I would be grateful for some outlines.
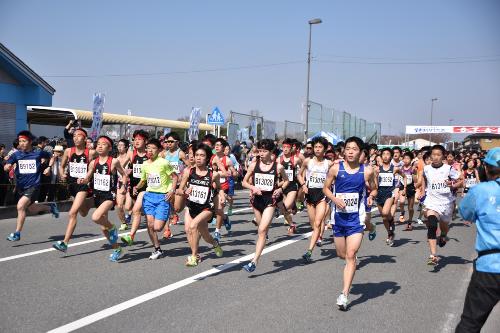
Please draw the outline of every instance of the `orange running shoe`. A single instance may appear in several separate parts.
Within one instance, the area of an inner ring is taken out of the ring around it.
[[[167,225],[164,230],[164,231],[163,235],[165,239],[169,239],[173,237],[172,233],[169,227]]]

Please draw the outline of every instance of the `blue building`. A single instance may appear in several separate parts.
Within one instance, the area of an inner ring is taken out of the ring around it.
[[[5,144],[9,149],[17,132],[22,130],[27,129],[27,105],[52,106],[52,99],[55,89],[51,86],[1,43],[0,44],[0,143]]]

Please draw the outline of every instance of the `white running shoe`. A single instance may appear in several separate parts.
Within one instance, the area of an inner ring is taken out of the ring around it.
[[[347,296],[342,293],[338,296],[337,301],[338,302],[336,302],[340,310],[345,311],[347,310],[347,308],[349,301]]]
[[[156,250],[154,251],[153,251],[149,258],[149,260],[155,260],[159,258],[163,255],[163,251],[161,250]]]
[[[418,225],[423,225],[424,224],[422,220],[419,218],[417,220]]]

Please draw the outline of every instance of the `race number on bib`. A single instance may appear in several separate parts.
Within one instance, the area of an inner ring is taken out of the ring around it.
[[[18,167],[20,175],[21,174],[32,174],[36,173],[36,160],[20,160],[16,163],[18,163]]]
[[[205,204],[207,200],[209,191],[209,188],[205,186],[194,185],[190,185],[191,191],[188,200],[195,203],[201,204]]]
[[[379,181],[379,186],[385,187],[389,187],[393,186],[394,178],[394,174],[390,173],[382,173],[379,175],[380,183]]]
[[[308,181],[308,187],[311,188],[323,188],[326,178],[326,175],[322,173],[312,173],[309,178]]]
[[[85,178],[87,174],[87,165],[86,163],[82,163],[70,162],[69,165],[69,171],[70,177],[81,179]]]
[[[150,188],[157,188],[161,186],[161,181],[160,176],[161,175],[152,173],[147,175],[147,186]]]
[[[110,175],[105,175],[97,173],[94,173],[94,189],[100,191],[110,191],[110,179],[111,179]]]
[[[465,186],[466,188],[470,188],[476,185],[477,184],[477,180],[474,178],[466,178],[465,181]]]
[[[336,193],[335,196],[340,199],[344,201],[345,205],[346,205],[344,209],[340,210],[337,208],[340,212],[345,213],[355,213],[359,211],[359,194],[357,193]]]
[[[142,164],[133,164],[133,171],[132,169],[133,177],[136,178],[141,178],[142,174],[141,176],[142,168]]]
[[[436,193],[442,194],[446,194],[451,193],[450,187],[447,185],[445,181],[441,181],[443,182],[434,182],[430,184],[430,190]]]
[[[409,185],[413,183],[413,176],[410,174],[408,174],[406,175],[407,185]]]
[[[270,174],[256,173],[255,176],[255,186],[262,191],[264,191],[269,192],[274,190],[274,178],[275,178],[274,174]]]
[[[293,181],[293,170],[290,170],[286,169],[285,172],[289,181]]]

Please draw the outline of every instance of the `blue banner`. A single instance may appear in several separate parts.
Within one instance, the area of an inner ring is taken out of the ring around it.
[[[95,93],[93,96],[93,109],[92,107],[93,115],[92,126],[90,132],[90,137],[95,141],[100,134],[102,126],[102,117],[104,108],[105,98],[105,94],[101,93]]]

